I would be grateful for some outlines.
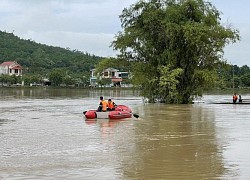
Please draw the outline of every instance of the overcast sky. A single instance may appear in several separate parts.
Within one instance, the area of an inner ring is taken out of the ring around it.
[[[96,55],[108,57],[115,56],[118,52],[113,52],[112,48],[109,47],[111,42],[118,31],[122,30],[120,21],[118,16],[121,14],[123,9],[137,2],[137,0],[0,0],[0,30],[3,31],[12,32],[21,38],[34,40],[36,42],[49,45],[67,48],[74,49]],[[250,21],[247,19],[250,6],[250,0],[209,0],[215,5],[217,9],[223,13],[222,18],[222,24],[231,24],[233,28],[237,28],[240,32],[241,37],[241,41],[233,45],[226,47],[225,52],[225,57],[229,63],[239,65],[237,66],[248,65],[250,68]]]

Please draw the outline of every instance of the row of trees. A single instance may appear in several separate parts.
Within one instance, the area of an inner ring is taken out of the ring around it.
[[[250,87],[250,68],[246,65],[240,67],[236,65],[232,65],[225,63],[220,63],[220,65],[215,66],[215,71],[214,69],[215,77],[216,81],[209,86],[206,90],[208,89],[215,88],[225,89],[226,88],[234,88],[232,87],[239,88]],[[136,71],[131,72],[133,69],[137,69],[136,65],[137,66],[140,66],[135,62],[131,62],[124,60],[126,59],[108,58],[103,58],[100,62],[95,65],[96,73],[99,74],[105,69],[111,67],[118,69],[121,71],[126,71],[132,73],[134,78],[133,77],[132,81],[128,80],[129,81],[128,83],[140,84],[140,82],[136,82],[140,79],[136,76],[138,75]],[[172,77],[172,83],[177,83],[177,82],[174,77],[170,71],[167,67],[163,67],[165,68],[161,69],[162,73],[169,77],[171,79]],[[104,79],[101,80],[97,82],[101,85],[103,85],[110,84],[110,80]],[[177,70],[176,73],[180,73]]]
[[[250,68],[246,65],[241,67],[234,65],[225,64],[217,69],[217,80],[211,88],[221,89],[232,88],[250,88]],[[71,86],[72,85],[80,87],[88,87],[90,82],[89,81],[90,75],[81,74],[77,74],[72,76],[67,74],[64,70],[57,69],[51,71],[47,76],[48,78],[54,86],[59,86],[63,84],[67,86]],[[24,74],[22,77],[18,76],[11,76],[2,74],[0,77],[0,84],[4,85],[23,84],[29,86],[31,84],[44,84],[44,76],[37,74]],[[120,59],[120,63],[117,63],[118,60],[114,58],[106,58],[99,62],[101,63],[96,64],[96,69],[97,73],[101,73],[103,69],[105,69],[109,67],[113,67],[117,69],[122,69],[122,71],[130,71],[129,67],[132,68],[132,64],[126,65],[129,62],[121,60]],[[177,83],[168,68],[165,67],[161,70],[163,74],[165,73],[168,78],[172,78],[172,83]],[[99,85],[103,86],[111,83],[111,79],[102,79],[98,81]],[[132,80],[128,79],[125,80],[127,84],[130,84],[137,80],[137,78],[133,78]],[[175,72],[178,73],[178,71]]]
[[[217,72],[218,72],[218,80],[216,84],[216,87],[223,88],[246,88],[250,87],[250,68],[246,65],[240,67],[236,65],[230,65],[228,64],[223,67],[220,67]]]
[[[3,74],[1,75],[0,76],[0,83],[3,87],[4,84],[10,85],[15,84],[21,84],[22,82],[22,80],[20,76],[14,76],[16,75],[11,76]]]
[[[54,87],[55,86],[59,86],[63,85],[68,86],[72,86],[85,87],[89,85],[89,76],[81,75],[78,74],[74,76],[71,76],[64,72],[64,71],[56,69],[57,70],[52,70],[47,76],[47,77]],[[3,74],[1,75],[0,76],[0,82],[1,86],[21,85],[30,86],[30,84],[37,85],[44,85],[46,81],[45,80],[44,76],[43,76],[39,74],[25,74],[22,76],[17,76],[13,75],[11,76]]]

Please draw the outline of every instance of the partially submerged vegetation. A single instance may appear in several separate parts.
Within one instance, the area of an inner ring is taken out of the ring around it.
[[[153,102],[157,99],[166,103],[191,103],[193,95],[201,94],[204,89],[214,87],[214,83],[218,80],[218,67],[227,64],[222,60],[223,50],[226,44],[239,40],[239,35],[238,31],[229,27],[224,27],[220,22],[220,13],[211,3],[200,0],[156,0],[151,1],[139,1],[128,8],[124,9],[120,17],[124,31],[117,34],[116,38],[113,42],[113,48],[120,51],[120,57],[134,63],[133,68],[133,79],[135,84],[141,87],[143,95]]]

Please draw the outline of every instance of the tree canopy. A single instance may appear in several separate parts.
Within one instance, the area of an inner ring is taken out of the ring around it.
[[[123,31],[117,34],[112,44],[115,50],[121,51],[119,57],[135,63],[133,66],[133,79],[135,84],[142,89],[142,94],[151,101],[159,100],[168,103],[187,103],[191,102],[193,96],[201,93],[206,88],[214,84],[217,78],[217,66],[226,62],[223,59],[224,47],[230,43],[234,43],[240,39],[238,30],[223,26],[220,22],[220,13],[210,2],[206,2],[202,0],[153,0],[145,1],[141,0],[127,8],[125,8],[120,16]]]

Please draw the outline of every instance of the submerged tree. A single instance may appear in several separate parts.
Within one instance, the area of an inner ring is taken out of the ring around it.
[[[133,76],[134,83],[142,89],[142,94],[151,101],[158,99],[167,103],[188,103],[192,100],[192,96],[200,93],[205,88],[209,87],[216,80],[216,66],[222,62],[223,50],[226,44],[233,43],[240,39],[238,31],[229,27],[224,27],[220,22],[220,13],[210,2],[206,2],[202,0],[153,0],[145,1],[141,0],[128,8],[125,8],[120,16],[121,21],[124,31],[118,33],[112,44],[115,50],[121,51],[119,57],[134,63]]]

